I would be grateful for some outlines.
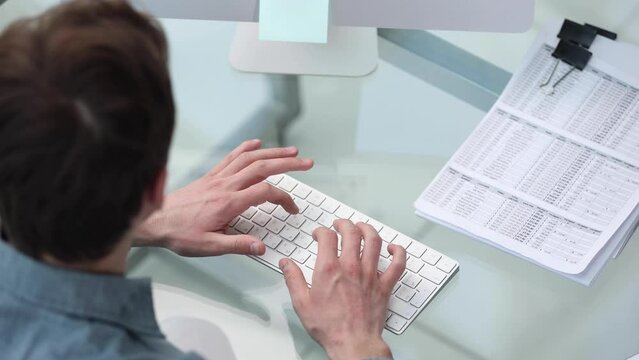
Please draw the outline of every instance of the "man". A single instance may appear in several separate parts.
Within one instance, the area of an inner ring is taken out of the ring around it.
[[[78,0],[61,5],[36,18],[16,22],[0,35],[0,215],[3,239],[0,243],[0,347],[3,359],[194,359],[197,354],[182,354],[165,340],[158,328],[153,312],[150,281],[125,279],[126,257],[131,246],[162,246],[186,256],[211,256],[227,254],[264,254],[264,243],[248,235],[224,235],[228,222],[249,207],[270,201],[296,214],[296,205],[287,194],[262,181],[272,174],[311,169],[312,160],[299,158],[295,148],[261,149],[259,140],[247,141],[228,155],[220,164],[194,183],[164,198],[167,156],[174,123],[174,107],[167,65],[167,44],[158,23],[136,12],[124,0]],[[340,220],[333,225],[342,236],[342,255],[337,255],[337,234],[327,229],[316,230],[314,237],[320,244],[312,290],[307,288],[300,269],[290,260],[280,262],[295,309],[308,332],[335,359],[391,358],[390,350],[381,337],[390,291],[404,271],[406,255],[402,247],[388,246],[394,260],[386,272],[378,276],[376,268],[382,242],[370,226]],[[360,257],[361,240],[365,249]]]

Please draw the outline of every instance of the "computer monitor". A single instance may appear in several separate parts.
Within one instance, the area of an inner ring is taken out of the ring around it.
[[[239,70],[272,73],[278,73],[357,76],[369,73],[375,69],[378,57],[376,28],[424,29],[505,32],[523,32],[531,26],[534,15],[534,0],[403,0],[399,1],[385,0],[331,0],[328,44],[317,44],[258,41],[259,0],[133,0],[134,4],[156,16],[167,18],[236,21],[240,22],[230,55],[231,64]]]

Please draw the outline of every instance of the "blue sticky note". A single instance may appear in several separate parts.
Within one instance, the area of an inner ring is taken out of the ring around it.
[[[321,43],[326,43],[328,34],[329,8],[329,0],[260,0],[259,9],[259,40],[294,42]]]

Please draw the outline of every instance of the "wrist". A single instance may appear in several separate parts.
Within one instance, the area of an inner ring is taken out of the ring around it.
[[[166,233],[163,229],[164,222],[161,213],[158,211],[150,216],[142,222],[134,229],[133,236],[133,246],[140,247],[152,246],[157,247],[163,247],[167,242],[168,237]]]
[[[352,340],[350,339],[339,340],[326,345],[322,344],[328,355],[331,360],[348,360],[381,359],[392,359],[392,354],[388,346],[381,337],[371,339],[367,339],[363,341]]]

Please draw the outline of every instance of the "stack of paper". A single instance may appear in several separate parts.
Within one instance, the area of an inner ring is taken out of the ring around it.
[[[417,214],[460,231],[585,285],[590,285],[609,259],[621,250],[639,224],[639,69],[639,48],[598,36],[591,48],[594,57],[583,71],[573,71],[550,94],[539,86],[550,77],[557,60],[551,56],[558,41],[559,24],[552,24],[542,32],[496,104],[415,203]],[[556,70],[552,84],[571,69],[562,62]]]

